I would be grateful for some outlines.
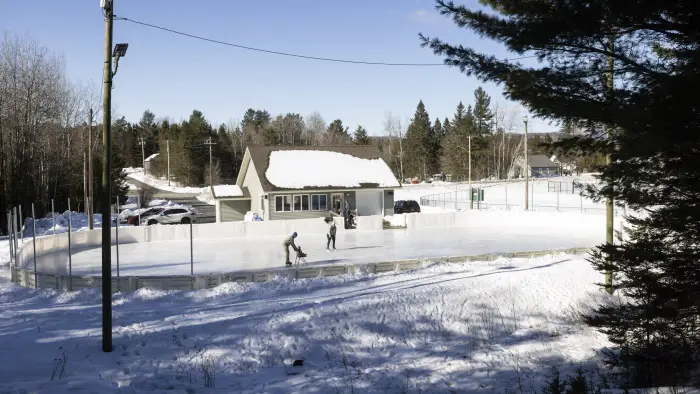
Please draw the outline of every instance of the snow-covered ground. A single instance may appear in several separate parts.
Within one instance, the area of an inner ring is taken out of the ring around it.
[[[496,261],[434,265],[422,270],[400,274],[355,275],[292,281],[282,279],[258,284],[226,284],[210,290],[173,292],[143,290],[114,296],[114,352],[100,352],[100,304],[99,289],[60,294],[53,291],[26,289],[8,283],[8,269],[0,267],[0,358],[2,362],[0,392],[65,393],[112,392],[136,393],[149,392],[197,393],[204,392],[271,393],[434,393],[501,393],[507,388],[517,390],[519,384],[538,387],[555,366],[567,374],[580,365],[587,369],[598,365],[597,352],[609,343],[605,336],[583,325],[579,317],[595,299],[606,297],[594,285],[602,279],[581,256],[557,255],[531,259],[500,259]],[[300,374],[291,364],[296,358],[305,360]],[[204,389],[208,381],[216,388]]]
[[[124,170],[129,178],[133,179],[142,183],[147,184],[160,190],[176,193],[191,194],[200,194],[205,188],[189,187],[184,187],[173,181],[172,180],[168,186],[168,180],[155,178],[148,174],[144,174],[143,168],[125,168]],[[130,184],[131,189],[136,189],[136,185]]]
[[[410,259],[473,255],[488,253],[545,250],[576,247],[590,247],[604,242],[605,217],[601,215],[584,215],[576,213],[471,211],[466,225],[459,227],[443,227],[394,230],[337,232],[336,251],[327,252],[325,235],[300,232],[296,242],[308,254],[307,259],[310,265],[355,264]],[[285,263],[281,235],[237,238],[195,239],[193,244],[194,272],[198,274],[279,268]],[[190,242],[172,241],[130,243],[123,237],[119,247],[120,275],[190,275]],[[73,273],[100,275],[101,248],[75,252],[72,259]],[[46,273],[68,273],[68,258],[66,252],[37,256],[37,270]],[[112,247],[113,261],[117,262],[117,245]]]

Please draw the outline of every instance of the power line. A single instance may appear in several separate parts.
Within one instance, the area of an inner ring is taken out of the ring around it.
[[[115,15],[113,18],[152,28],[183,36],[212,43],[253,51],[276,55],[321,61],[362,65],[424,67],[445,66],[443,63],[402,63],[376,62],[342,59],[330,58],[297,54],[277,51],[247,46],[208,38],[167,28],[149,23],[138,21],[128,18]],[[510,61],[535,58],[535,55],[506,59],[504,61]]]

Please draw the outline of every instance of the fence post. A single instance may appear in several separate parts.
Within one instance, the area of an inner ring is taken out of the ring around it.
[[[72,221],[72,214],[70,198],[68,198],[68,215],[69,213],[68,222],[68,258],[69,280],[69,285],[68,290],[72,292],[72,256],[71,243]]]
[[[508,203],[508,184],[506,181],[505,186],[505,206],[507,212],[509,210]]]
[[[581,192],[580,195],[580,205],[581,213],[584,213],[583,204],[583,196]]]
[[[193,270],[193,225],[191,220],[189,224],[190,230],[190,247],[191,267],[191,276],[193,276],[194,275]]]
[[[18,232],[22,231],[19,223],[19,219],[17,213],[17,207],[14,207],[13,223],[14,229],[13,227],[14,237],[14,244],[15,250],[18,250],[19,245],[18,240]]]
[[[11,221],[12,219],[11,214],[11,210],[7,210],[7,219],[8,239],[9,243],[10,259],[10,266],[12,267],[16,267],[16,263],[14,261],[13,244],[13,240],[11,226]]]
[[[558,187],[556,191],[557,193],[557,205],[556,209],[558,213],[559,212],[560,200],[561,182],[558,182],[555,186],[555,188],[558,183]]]
[[[119,256],[119,226],[120,222],[119,207],[119,197],[117,197],[116,202],[116,209],[117,213],[116,222],[115,234],[116,248],[116,264],[118,283],[118,291],[121,291],[120,287],[120,283],[119,279],[120,275]]]
[[[23,206],[19,205],[19,210],[18,208],[19,214],[18,221],[23,225],[22,211],[22,207]],[[23,232],[21,229],[21,225],[20,228],[20,236],[22,243],[23,241]]]
[[[531,207],[533,211],[535,210],[534,193],[535,186],[536,182],[532,182],[532,187],[530,188],[531,196]]]
[[[38,288],[38,279],[36,263],[36,231],[34,203],[32,203],[31,207],[32,215],[33,235],[32,233],[33,241],[33,258],[34,270],[35,288]]]
[[[52,231],[54,236],[56,235],[56,229],[55,212],[54,199],[52,199],[51,202],[52,217],[53,223]]]

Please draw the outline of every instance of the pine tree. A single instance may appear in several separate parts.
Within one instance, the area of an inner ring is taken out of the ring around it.
[[[358,125],[354,133],[354,143],[358,145],[369,145],[370,143],[370,139],[364,127],[360,125]]]
[[[344,126],[342,120],[336,118],[329,126],[326,132],[326,137],[328,145],[339,145],[348,143],[351,139],[349,132],[349,128]]]
[[[463,103],[459,102],[454,116],[452,122],[445,121],[445,126],[446,131],[442,143],[442,148],[443,154],[441,163],[443,168],[458,179],[465,179],[468,174],[468,137],[472,131],[473,121],[471,106],[465,109]]]
[[[416,111],[407,129],[406,138],[406,157],[404,165],[405,174],[412,177],[419,176],[424,180],[432,169],[433,142],[432,140],[430,118],[425,108],[424,104],[421,99],[418,104]]]
[[[606,358],[610,364],[626,371],[631,384],[638,386],[678,386],[695,378],[700,364],[700,210],[700,138],[697,100],[689,99],[686,93],[700,89],[700,36],[696,35],[698,10],[695,0],[681,0],[673,2],[635,2],[632,12],[625,2],[606,0],[598,2],[558,2],[555,8],[549,0],[533,0],[523,4],[505,0],[483,0],[494,12],[486,12],[439,0],[437,8],[444,15],[459,21],[460,26],[505,45],[515,53],[531,52],[544,58],[546,65],[533,67],[504,61],[471,48],[422,37],[423,45],[448,58],[447,63],[483,80],[504,85],[507,98],[521,103],[536,115],[560,121],[571,121],[588,126],[586,133],[554,143],[557,149],[584,154],[611,155],[610,163],[602,166],[601,186],[588,191],[596,199],[611,198],[645,214],[627,217],[625,240],[596,248],[589,259],[600,272],[614,271],[615,284],[624,297],[600,306],[587,321],[607,334],[616,347]],[[609,82],[613,75],[618,81],[612,88]]]
[[[439,118],[436,118],[432,128],[432,135],[431,146],[433,160],[432,161],[433,168],[433,172],[436,173],[440,171],[440,159],[442,156],[442,142],[444,138],[445,132],[442,124]]]
[[[494,114],[490,107],[491,105],[491,99],[484,89],[479,87],[475,90],[474,95],[475,99],[473,112],[474,120],[476,124],[475,129],[475,136],[484,137],[492,134],[491,123],[494,118]]]

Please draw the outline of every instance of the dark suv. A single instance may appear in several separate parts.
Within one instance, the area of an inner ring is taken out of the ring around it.
[[[414,200],[399,200],[394,203],[394,214],[413,213],[420,213],[421,211],[419,204]]]

